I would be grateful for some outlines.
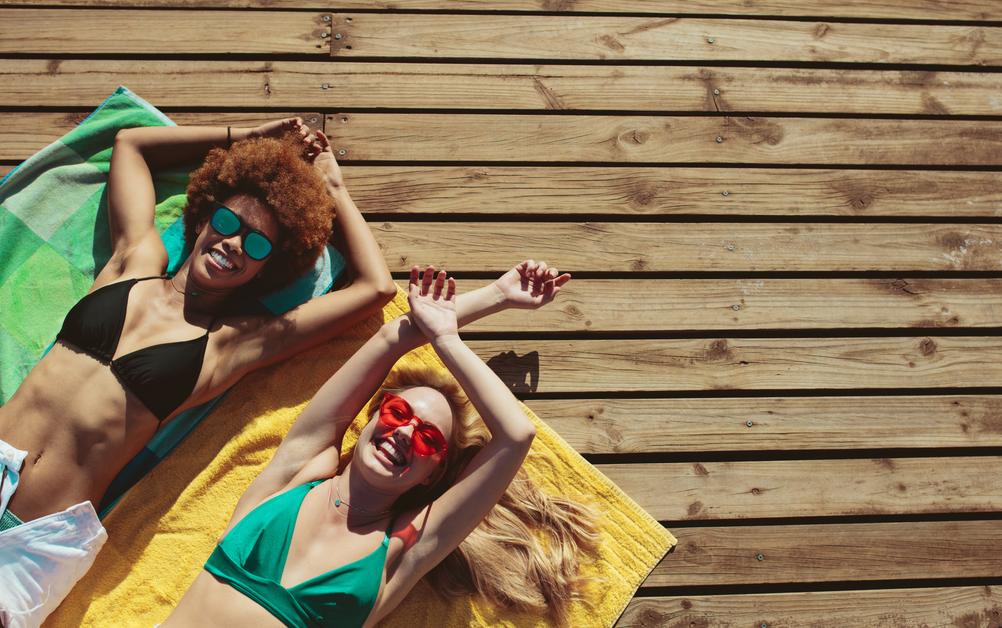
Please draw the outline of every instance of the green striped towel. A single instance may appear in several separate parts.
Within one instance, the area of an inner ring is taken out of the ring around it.
[[[26,160],[0,181],[0,403],[6,403],[52,342],[68,309],[88,291],[98,270],[106,263],[111,253],[105,188],[115,134],[122,128],[175,125],[163,113],[122,85],[76,128]],[[178,416],[164,427],[114,481],[100,508],[103,517],[118,498],[165,456],[213,409],[222,396]],[[182,213],[188,176],[193,166],[154,173],[156,196],[155,223],[165,243],[169,257],[168,272],[173,273],[185,259]],[[345,266],[343,258],[329,245],[313,269],[292,284],[247,306],[250,312],[279,314],[330,290]]]

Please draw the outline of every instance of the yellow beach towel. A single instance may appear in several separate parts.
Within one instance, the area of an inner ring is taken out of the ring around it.
[[[46,627],[149,627],[164,620],[198,573],[221,535],[240,495],[262,469],[313,393],[382,323],[407,311],[406,297],[400,289],[394,301],[385,307],[381,318],[368,321],[342,337],[278,365],[251,374],[238,383],[213,413],[169,456],[131,490],[104,521],[110,537],[92,568],[46,623]],[[584,570],[599,582],[572,611],[571,626],[612,626],[644,578],[676,542],[673,536],[579,455],[563,439],[525,408],[537,426],[537,435],[526,463],[527,471],[543,489],[589,504],[600,514],[600,556]],[[444,599],[430,592],[423,581],[381,625],[389,627],[442,626],[547,626],[546,618],[495,610],[477,599]],[[402,358],[444,368],[427,345]],[[346,448],[354,444],[354,435],[367,418],[360,414],[345,441]]]

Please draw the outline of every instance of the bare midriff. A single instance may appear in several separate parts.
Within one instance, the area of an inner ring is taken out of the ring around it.
[[[12,512],[25,521],[56,512],[88,499],[97,508],[106,490],[123,467],[139,452],[157,430],[158,420],[135,396],[127,392],[107,365],[67,344],[58,341],[51,350],[33,369],[7,404],[0,408],[0,438],[15,447],[28,452],[18,488],[9,505]]]
[[[268,627],[281,628],[284,624],[262,606],[233,587],[218,580],[209,572],[202,570],[171,614],[168,621],[161,624],[164,628],[180,628],[190,626],[221,625]]]

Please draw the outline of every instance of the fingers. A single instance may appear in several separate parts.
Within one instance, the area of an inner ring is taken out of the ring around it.
[[[446,300],[450,301],[454,301],[456,297],[456,283],[454,277],[448,277],[447,286]]]
[[[433,298],[437,300],[441,298],[445,287],[447,277],[447,273],[443,270],[438,273],[435,281],[434,286]]]
[[[417,265],[413,265],[410,270],[410,275],[408,287],[409,294],[416,294],[418,289],[418,282],[420,278],[420,267]]]
[[[435,266],[429,265],[425,270],[422,278],[421,295],[427,295],[430,287],[433,281],[435,273]]]

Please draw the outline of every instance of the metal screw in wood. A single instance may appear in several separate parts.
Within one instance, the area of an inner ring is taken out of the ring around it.
[[[718,89],[714,89],[713,92],[714,95],[718,95],[720,94],[720,90]]]
[[[716,40],[715,39],[714,37],[708,37],[706,41],[710,44],[714,44]]]
[[[721,195],[725,197],[728,197],[730,193],[726,190],[721,192]]]
[[[746,426],[748,427],[752,427],[754,424],[752,420],[748,420],[747,422],[746,420]]]
[[[715,139],[716,143],[721,143],[725,140],[721,137],[723,136],[717,136]]]
[[[329,33],[325,31],[326,32],[322,32],[321,35],[322,38],[326,38],[329,37]]]
[[[324,90],[326,90],[330,88],[330,85],[327,83],[325,83],[321,85],[321,89]]]
[[[760,553],[756,555],[756,560],[761,561],[763,561],[765,557],[764,556],[764,555]]]
[[[733,304],[731,307],[732,310],[737,311],[741,309],[741,306],[738,304]]]
[[[340,33],[335,33],[334,37],[337,41],[338,40],[342,39],[342,34]]]
[[[344,149],[339,149],[338,153],[340,156],[344,156],[345,155],[347,151]]]
[[[322,20],[325,22],[330,22],[331,20],[331,16],[327,15],[323,15]]]

